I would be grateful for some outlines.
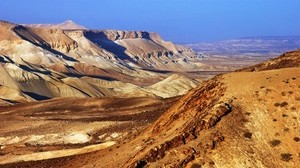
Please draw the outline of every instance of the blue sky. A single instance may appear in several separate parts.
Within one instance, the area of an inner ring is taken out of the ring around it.
[[[241,37],[250,36],[271,36],[300,35],[300,0],[1,0],[0,7],[0,19],[16,23],[59,23],[69,19],[93,29],[109,29],[156,31],[164,38],[179,43],[187,43],[209,41],[215,41]]]

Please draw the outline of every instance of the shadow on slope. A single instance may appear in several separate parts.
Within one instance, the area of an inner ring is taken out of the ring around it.
[[[25,94],[31,97],[36,100],[41,101],[39,100],[44,100],[51,99],[49,97],[45,96],[32,92],[24,92]]]
[[[126,48],[122,46],[117,44],[113,41],[107,38],[104,32],[98,31],[85,31],[84,34],[85,37],[102,48],[112,53],[118,57],[119,59],[123,60],[127,60],[131,62],[135,62],[134,60],[125,53]]]
[[[26,27],[19,25],[13,28],[13,30],[14,32],[24,40],[25,40],[48,51],[54,54],[61,56],[63,59],[74,62],[78,62],[77,60],[60,52],[56,50],[52,49],[50,45],[37,35],[29,31]]]

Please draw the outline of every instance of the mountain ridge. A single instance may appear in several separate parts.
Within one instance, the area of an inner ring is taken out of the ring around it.
[[[125,93],[129,94],[123,87],[128,89],[135,88],[138,90],[135,94],[154,96],[160,95],[157,90],[153,95],[154,89],[149,90],[142,88],[145,85],[149,86],[162,80],[168,76],[166,74],[158,73],[161,70],[171,70],[182,71],[191,70],[197,66],[196,64],[187,62],[193,59],[193,53],[187,48],[165,41],[157,34],[144,31],[97,30],[67,30],[56,28],[44,28],[28,27],[3,21],[1,21],[0,34],[0,60],[1,72],[6,75],[2,78],[12,78],[17,87],[8,86],[2,82],[3,93],[7,89],[11,95],[16,95],[15,98],[6,94],[1,95],[1,98],[15,102],[27,100],[29,101],[46,99],[58,97],[92,97],[115,96],[126,96]],[[164,93],[164,97],[176,96],[178,93],[183,94],[195,84],[187,82],[191,87],[182,87],[182,92],[174,92]],[[117,92],[114,88],[107,88],[106,80],[112,87],[121,86]],[[83,77],[88,78],[88,81],[97,81],[96,85],[83,81]],[[157,70],[157,72],[148,70]],[[33,87],[35,85],[39,87]]]
[[[80,25],[71,20],[67,20],[61,23],[55,24],[21,24],[21,25],[29,27],[38,28],[56,29],[69,30],[84,30],[88,29],[87,27]]]

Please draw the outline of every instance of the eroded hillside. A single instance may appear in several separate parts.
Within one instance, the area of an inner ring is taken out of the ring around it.
[[[184,94],[190,89],[195,87],[198,82],[202,80],[201,75],[193,79],[184,76],[184,85],[178,85],[170,86],[161,93],[158,82],[164,80],[178,71],[187,71],[194,68],[197,69],[197,65],[189,61],[193,55],[192,51],[184,47],[163,40],[158,34],[141,31],[88,30],[81,27],[70,21],[57,25],[19,25],[1,21],[0,58],[0,97],[3,103],[8,104],[12,104],[20,102],[43,100],[58,97],[105,97],[109,96],[128,97],[140,97],[144,96],[153,97],[170,97]]]

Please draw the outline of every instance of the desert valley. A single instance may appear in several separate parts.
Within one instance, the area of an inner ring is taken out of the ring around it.
[[[164,40],[157,32],[139,31],[89,29],[70,20],[57,24],[21,24],[0,20],[0,167],[104,167],[137,167],[189,167],[193,168],[208,167],[297,167],[300,162],[300,41],[298,36],[268,37],[250,37],[213,43],[201,43],[179,44]]]

